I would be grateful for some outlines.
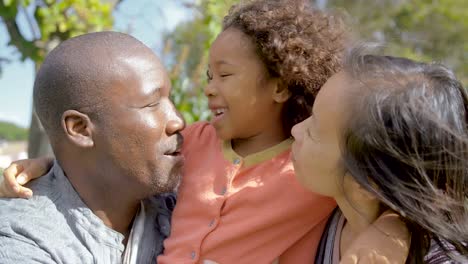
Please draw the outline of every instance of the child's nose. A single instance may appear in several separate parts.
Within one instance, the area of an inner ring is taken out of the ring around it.
[[[210,97],[215,96],[216,94],[216,90],[213,84],[213,81],[212,81],[206,85],[204,89],[204,92],[205,96]]]

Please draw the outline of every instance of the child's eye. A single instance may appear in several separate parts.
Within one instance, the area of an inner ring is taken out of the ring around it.
[[[213,78],[209,70],[207,70],[206,73],[207,81],[210,82]]]

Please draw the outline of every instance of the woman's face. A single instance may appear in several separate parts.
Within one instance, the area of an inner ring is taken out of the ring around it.
[[[312,116],[302,122],[295,125],[292,129],[292,135],[295,141],[292,147],[293,162],[297,178],[303,186],[312,191],[324,195],[334,197],[340,196],[343,192],[342,181],[346,171],[342,163],[340,146],[343,129],[347,114],[347,102],[349,98],[347,85],[349,85],[349,77],[344,73],[338,73],[330,78],[321,89],[317,96],[313,107]]]

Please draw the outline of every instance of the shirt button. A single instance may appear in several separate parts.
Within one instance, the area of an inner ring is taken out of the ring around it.
[[[220,195],[224,196],[226,194],[227,190],[227,188],[225,187],[221,190]]]
[[[195,260],[196,254],[193,250],[191,253],[191,257],[192,261],[194,258]]]
[[[235,158],[233,161],[234,164],[236,165],[240,164],[241,160],[239,158]]]
[[[210,221],[209,226],[210,227],[212,227],[214,225],[215,221],[214,219]]]

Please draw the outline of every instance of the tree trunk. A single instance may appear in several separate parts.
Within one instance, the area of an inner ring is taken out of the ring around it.
[[[53,154],[49,141],[48,137],[35,112],[34,105],[33,106],[31,121],[29,133],[28,146],[28,158],[34,158],[44,156],[52,156]],[[39,65],[37,62],[35,65],[35,73],[39,69]]]
[[[53,154],[52,150],[49,143],[49,140],[34,110],[33,109],[29,134],[28,151],[28,158],[34,158],[44,156],[52,156]]]

